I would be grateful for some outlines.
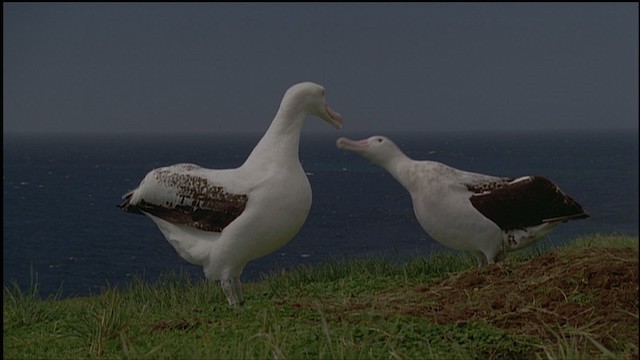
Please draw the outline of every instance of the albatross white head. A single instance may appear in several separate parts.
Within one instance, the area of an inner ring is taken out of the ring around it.
[[[325,90],[323,86],[312,82],[301,82],[290,87],[286,92],[282,100],[278,114],[287,116],[298,115],[305,117],[308,115],[315,115],[321,118],[339,130],[342,126],[342,116],[336,112],[327,104],[325,96]]]
[[[357,153],[377,165],[384,167],[397,157],[404,157],[404,155],[395,143],[386,137],[378,135],[366,139],[360,140],[353,140],[343,137],[339,138],[336,143],[338,149],[347,150]]]

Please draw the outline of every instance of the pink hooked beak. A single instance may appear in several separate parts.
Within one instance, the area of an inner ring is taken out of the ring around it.
[[[349,139],[344,137],[340,137],[336,142],[337,149],[341,149],[355,151],[359,151],[367,149],[369,147],[369,143],[367,139],[357,141]]]
[[[336,128],[341,129],[343,121],[341,114],[340,114],[332,109],[329,105],[325,105],[325,113],[323,117],[324,120],[328,122]]]

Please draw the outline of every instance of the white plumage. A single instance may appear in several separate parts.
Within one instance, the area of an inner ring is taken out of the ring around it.
[[[300,134],[305,118],[314,115],[323,119],[338,129],[342,127],[342,117],[326,104],[324,87],[310,82],[303,82],[290,87],[284,95],[278,111],[269,128],[246,160],[240,167],[232,169],[206,169],[194,164],[179,164],[151,170],[137,188],[122,197],[126,200],[119,206],[128,212],[143,214],[151,218],[182,258],[191,263],[202,266],[207,280],[219,280],[230,305],[244,304],[239,277],[247,262],[272,252],[281,247],[293,238],[303,225],[309,212],[312,200],[311,187],[299,160],[299,148]]]
[[[419,161],[409,158],[389,139],[383,136],[374,136],[357,142],[346,138],[338,138],[337,148],[353,151],[385,169],[410,193],[416,218],[422,227],[433,239],[450,248],[473,253],[480,266],[502,260],[506,252],[523,248],[541,239],[562,222],[589,217],[579,204],[565,194],[551,180],[538,176],[524,176],[516,179],[486,175],[459,170],[435,161]]]

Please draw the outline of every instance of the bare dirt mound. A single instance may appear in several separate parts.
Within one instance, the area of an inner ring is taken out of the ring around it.
[[[575,248],[556,253],[549,253],[525,262],[510,262],[454,274],[433,284],[412,289],[403,289],[402,294],[393,291],[380,294],[378,301],[386,299],[393,311],[418,316],[427,317],[440,324],[482,320],[515,333],[554,340],[558,334],[585,334],[608,348],[615,348],[620,344],[638,343],[638,297],[639,283],[638,250],[634,248]]]

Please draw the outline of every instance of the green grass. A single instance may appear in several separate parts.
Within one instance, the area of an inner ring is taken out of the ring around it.
[[[229,308],[218,284],[192,281],[186,274],[168,274],[152,284],[136,278],[124,289],[105,288],[99,296],[63,299],[51,298],[43,300],[39,299],[37,280],[24,292],[16,286],[5,287],[3,299],[3,357],[8,359],[79,358],[171,359],[200,358],[247,359],[284,358],[326,358],[351,359],[360,358],[499,359],[541,358],[546,359],[592,358],[594,346],[600,358],[623,358],[639,352],[635,343],[617,352],[604,348],[589,336],[590,328],[554,330],[557,342],[519,335],[482,321],[476,321],[453,324],[436,324],[424,317],[378,311],[374,303],[375,295],[387,291],[426,285],[451,273],[475,268],[475,260],[468,256],[444,251],[429,258],[416,258],[404,262],[372,258],[332,261],[265,276],[261,281],[243,284],[247,304],[242,308]],[[629,247],[638,249],[638,238],[613,235],[591,235],[575,240],[568,247]],[[508,255],[510,261],[525,261],[548,251],[562,251],[563,247],[549,247],[544,249],[538,248]],[[575,298],[583,302],[589,299]]]

